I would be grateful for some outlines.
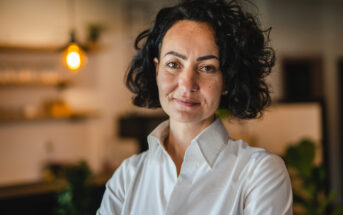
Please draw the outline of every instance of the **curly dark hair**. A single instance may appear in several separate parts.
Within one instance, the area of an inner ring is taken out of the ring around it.
[[[159,99],[155,68],[153,60],[156,56],[159,59],[161,45],[165,34],[172,25],[181,20],[189,20],[201,22],[205,22],[211,25],[215,33],[216,42],[219,48],[219,54],[220,68],[223,74],[224,88],[229,92],[225,95],[222,95],[219,108],[227,109],[233,116],[242,119],[250,119],[260,117],[263,109],[271,103],[268,86],[265,81],[265,77],[270,73],[275,60],[275,55],[273,49],[268,46],[270,29],[265,30],[261,30],[259,23],[252,15],[242,10],[240,5],[234,0],[228,2],[224,0],[186,0],[173,7],[164,8],[159,11],[156,17],[153,27],[146,30],[139,34],[135,41],[135,48],[139,51],[133,59],[129,68],[126,79],[126,85],[130,91],[134,92],[133,102],[136,106],[152,108],[161,107]],[[144,44],[140,49],[139,45],[141,42]]]

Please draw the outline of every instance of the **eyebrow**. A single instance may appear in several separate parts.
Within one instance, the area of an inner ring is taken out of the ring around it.
[[[197,58],[197,61],[201,61],[211,59],[217,59],[218,61],[218,57],[214,55],[206,55],[208,56],[204,56]]]
[[[186,58],[187,60],[187,57],[174,51],[170,51],[168,52],[163,56],[172,55],[173,55],[180,58],[185,60]]]
[[[169,55],[173,55],[182,59],[185,60],[187,59],[187,57],[181,54],[174,51],[170,51],[168,52],[163,56]],[[208,55],[200,57],[199,57],[195,60],[198,61],[202,61],[210,59],[217,59],[218,61],[218,57],[214,55]]]

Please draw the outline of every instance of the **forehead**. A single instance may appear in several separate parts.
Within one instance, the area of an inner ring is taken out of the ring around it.
[[[201,51],[207,52],[211,52],[211,54],[218,54],[218,47],[215,40],[215,34],[214,30],[210,24],[204,22],[200,22],[188,20],[181,20],[172,25],[172,26],[166,33],[164,37],[162,42],[161,53],[165,51],[169,51],[169,49],[185,49],[184,51],[196,50]]]

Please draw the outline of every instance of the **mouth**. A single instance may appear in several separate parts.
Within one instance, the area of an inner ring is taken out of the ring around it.
[[[179,104],[183,106],[190,107],[192,107],[200,105],[200,102],[196,100],[188,98],[174,98],[174,101]]]

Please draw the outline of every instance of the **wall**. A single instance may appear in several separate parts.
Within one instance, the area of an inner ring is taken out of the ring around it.
[[[269,107],[264,113],[262,118],[251,120],[225,120],[225,124],[231,137],[235,139],[243,139],[251,145],[264,148],[273,153],[283,155],[289,145],[297,143],[304,138],[308,138],[314,141],[318,151],[316,161],[319,164],[322,160],[322,149],[321,142],[323,137],[322,134],[322,126],[321,105],[318,103],[312,102],[314,103],[285,103],[275,104]]]

